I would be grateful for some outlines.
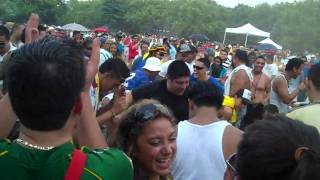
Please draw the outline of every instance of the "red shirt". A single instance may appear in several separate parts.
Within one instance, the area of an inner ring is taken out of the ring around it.
[[[133,58],[139,54],[138,47],[137,45],[134,49],[134,46],[138,43],[131,42],[129,45],[129,56],[128,57],[129,61],[133,59],[135,59]]]

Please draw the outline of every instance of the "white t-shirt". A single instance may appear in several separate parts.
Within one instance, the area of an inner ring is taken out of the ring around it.
[[[173,167],[172,174],[175,180],[221,180],[223,179],[226,166],[225,160],[223,152],[222,141],[225,128],[230,125],[227,121],[219,121],[206,125],[201,125],[193,124],[188,121],[182,121],[178,124],[177,147],[176,157],[173,163]]]
[[[6,53],[2,56],[1,54],[0,57],[0,62],[3,61],[3,57],[6,55],[9,54],[7,53],[17,49],[15,46],[13,46],[11,42],[9,42],[10,48],[8,52]]]
[[[252,69],[243,64],[237,67],[233,70],[232,71],[228,77],[225,83],[225,88],[224,95],[228,96],[230,95],[231,85],[231,81],[233,77],[233,75],[239,71],[240,70],[244,70],[246,73],[248,77],[251,82],[253,81],[253,77],[251,72],[252,70]]]
[[[109,59],[113,57],[111,53],[102,48],[100,48],[100,59],[99,66],[101,66],[101,64],[102,64]]]
[[[174,61],[176,60],[170,60],[166,62],[161,65],[161,71],[159,72],[159,76],[160,76],[164,78],[166,77],[169,65]],[[194,71],[193,67],[194,63],[193,61],[192,63],[188,64],[190,63],[186,63],[186,64],[188,67],[190,71],[190,75],[192,75]]]
[[[277,65],[273,63],[274,64],[266,64],[263,69],[263,73],[264,73],[271,79],[279,74]]]

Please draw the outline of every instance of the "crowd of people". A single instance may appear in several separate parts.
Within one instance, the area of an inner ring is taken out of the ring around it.
[[[210,180],[303,180],[320,179],[320,122],[316,114],[320,107],[320,63],[303,56],[297,56],[280,65],[273,54],[239,46],[209,46],[203,49],[203,44],[175,37],[164,37],[138,34],[130,35],[119,32],[115,35],[94,33],[86,37],[78,31],[74,31],[70,37],[65,33],[50,31],[39,24],[38,14],[32,14],[25,25],[16,24],[11,30],[4,25],[0,25],[0,137],[0,171],[3,179],[61,179],[170,180]]]

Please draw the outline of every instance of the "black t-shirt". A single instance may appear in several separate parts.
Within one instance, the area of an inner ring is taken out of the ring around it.
[[[157,81],[152,83],[133,90],[132,94],[134,101],[138,101],[142,99],[151,99],[149,98],[155,99],[159,101],[171,109],[174,115],[178,122],[183,120],[187,120],[189,116],[188,101],[187,91],[181,96],[172,93],[168,91],[166,83],[168,82],[165,80],[160,80],[162,81]]]

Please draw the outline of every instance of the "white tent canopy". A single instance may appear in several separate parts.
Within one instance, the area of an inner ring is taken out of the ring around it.
[[[282,50],[282,46],[279,45],[273,41],[269,38],[267,38],[257,43],[262,44],[270,44],[274,46],[279,50]]]
[[[247,39],[249,35],[252,36],[268,37],[270,37],[270,33],[268,32],[263,31],[255,27],[249,23],[247,24],[237,28],[226,28],[225,31],[223,43],[225,42],[226,34],[226,33],[241,34],[245,34],[246,36],[245,47],[247,43]]]

